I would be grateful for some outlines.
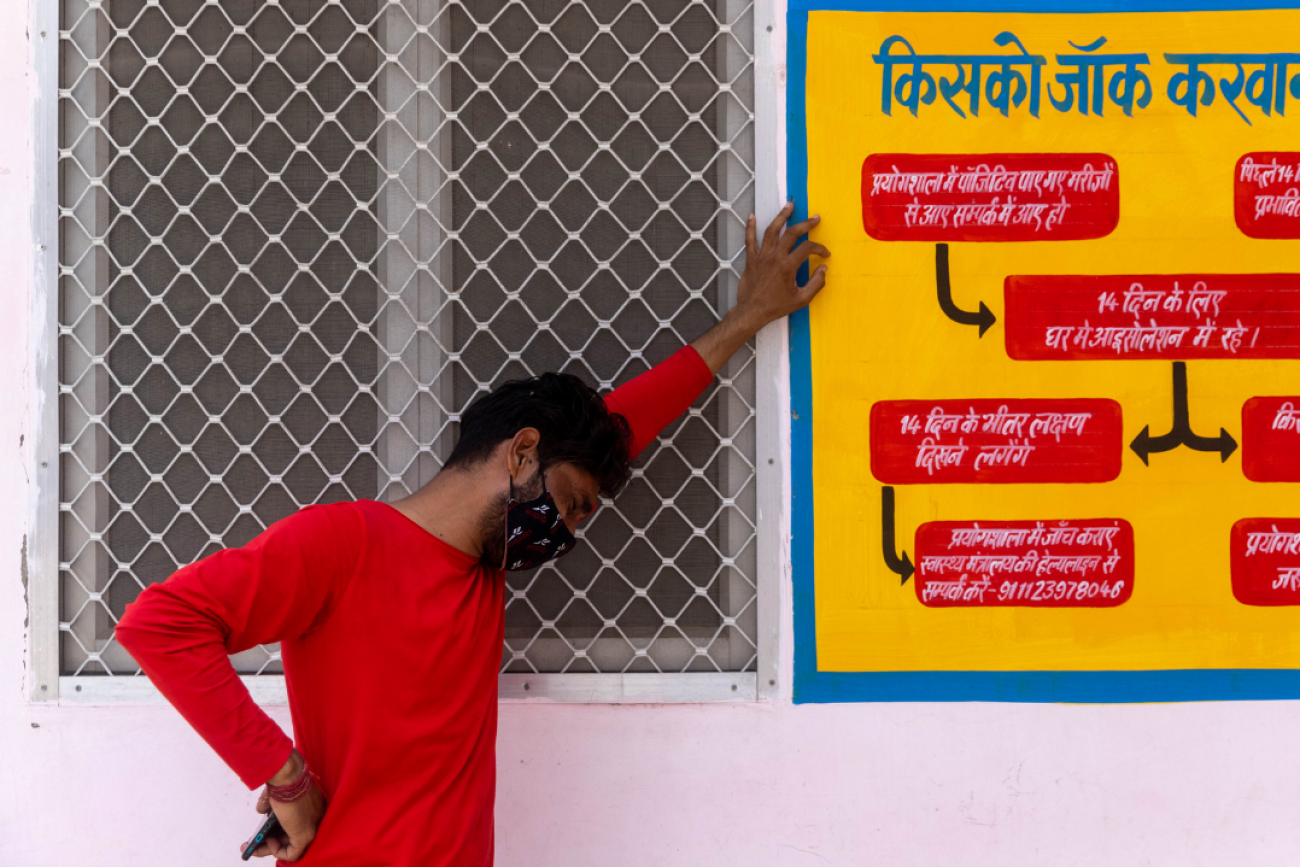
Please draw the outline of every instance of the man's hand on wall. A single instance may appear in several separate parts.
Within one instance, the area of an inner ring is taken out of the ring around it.
[[[798,286],[796,278],[799,269],[812,255],[824,259],[831,255],[827,248],[810,240],[799,243],[800,238],[820,223],[817,216],[782,229],[794,206],[790,201],[765,230],[760,247],[755,216],[750,214],[746,227],[746,266],[739,283],[736,304],[721,321],[692,344],[715,375],[739,348],[764,326],[808,305],[825,284],[826,264],[819,265],[804,286]]]

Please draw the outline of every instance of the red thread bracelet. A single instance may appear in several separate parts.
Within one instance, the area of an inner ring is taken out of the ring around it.
[[[308,766],[304,763],[304,771],[297,780],[289,784],[278,786],[268,783],[266,787],[268,795],[272,800],[282,803],[291,803],[301,800],[310,792],[314,776]]]

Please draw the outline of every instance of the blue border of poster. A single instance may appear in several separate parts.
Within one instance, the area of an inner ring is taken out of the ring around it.
[[[806,310],[790,316],[789,331],[792,448],[792,544],[794,631],[794,699],[795,703],[929,701],[1108,703],[1300,699],[1300,669],[1217,669],[1105,671],[1021,671],[831,672],[817,668],[812,450],[811,338]],[[796,205],[791,221],[798,222],[807,216],[807,170],[805,96],[807,23],[811,11],[882,11],[1072,13],[1244,10],[1296,8],[1294,3],[1233,2],[1226,0],[1099,0],[1095,2],[1052,0],[911,0],[854,2],[790,0],[787,9],[787,188]]]

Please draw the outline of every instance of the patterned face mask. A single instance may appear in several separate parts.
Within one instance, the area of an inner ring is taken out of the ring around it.
[[[547,487],[542,473],[543,490],[540,496],[530,501],[519,502],[514,499],[513,478],[511,482],[511,495],[508,502],[506,520],[506,545],[505,568],[509,571],[521,571],[528,570],[568,553],[576,546],[576,540],[564,522],[561,513]]]

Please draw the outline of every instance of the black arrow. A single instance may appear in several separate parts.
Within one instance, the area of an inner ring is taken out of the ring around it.
[[[1195,451],[1219,453],[1223,462],[1237,449],[1237,442],[1223,427],[1218,437],[1212,438],[1196,435],[1191,429],[1189,416],[1186,362],[1173,362],[1173,425],[1168,433],[1155,437],[1149,435],[1149,426],[1144,427],[1129,447],[1149,466],[1148,454],[1166,452],[1182,446]]]
[[[958,308],[952,298],[948,257],[948,245],[941,243],[936,245],[936,279],[939,304],[945,315],[956,323],[967,325],[979,325],[979,338],[997,321],[995,316],[981,300],[978,312],[972,313]]]
[[[882,534],[884,559],[888,568],[902,577],[900,584],[905,584],[916,571],[905,550],[900,558],[895,551],[895,509],[894,488],[885,485],[882,489]]]

